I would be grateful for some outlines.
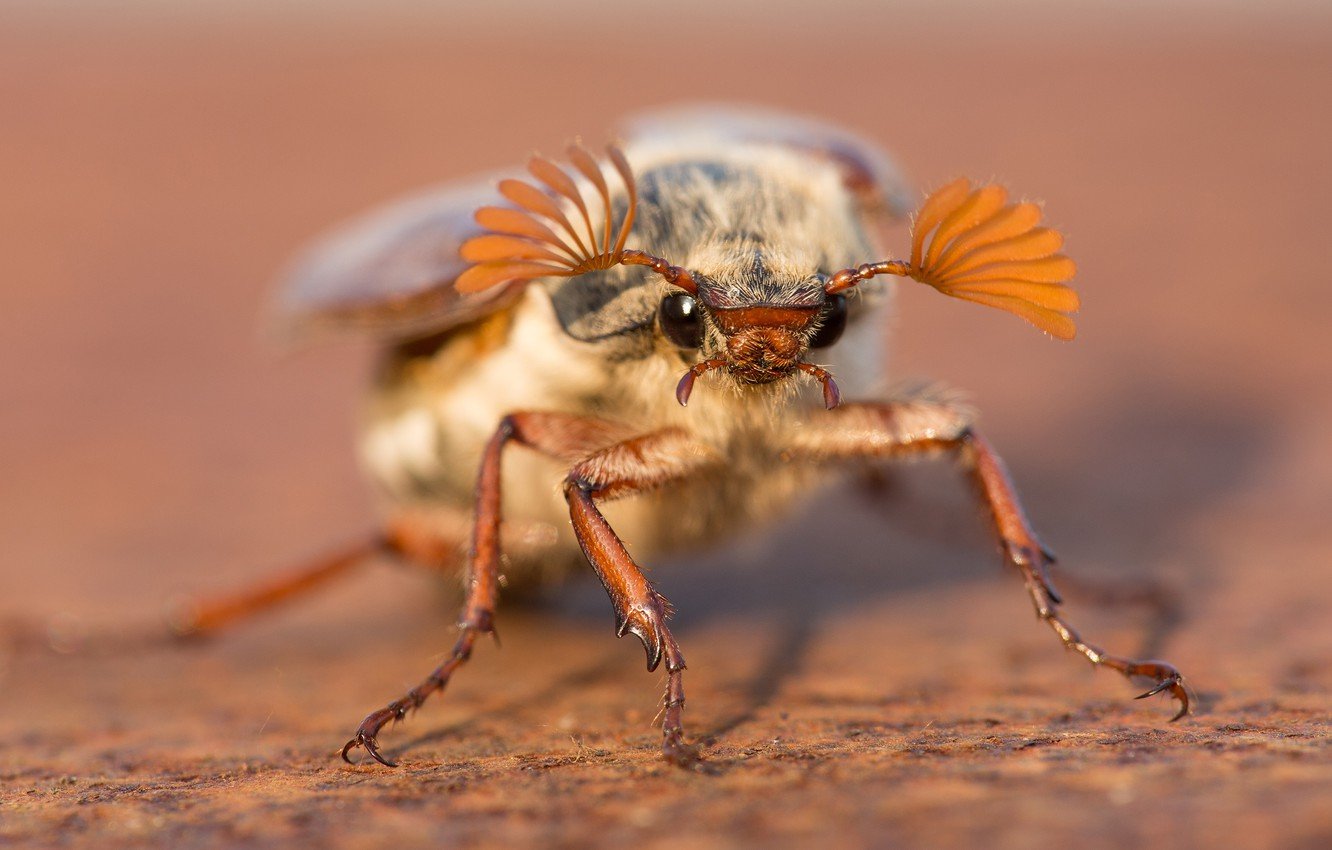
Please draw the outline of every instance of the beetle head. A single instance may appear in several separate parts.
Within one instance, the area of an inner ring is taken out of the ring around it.
[[[664,297],[658,318],[663,335],[682,348],[699,350],[704,359],[689,370],[677,389],[677,399],[686,404],[697,375],[721,368],[743,384],[762,385],[789,378],[799,370],[813,375],[824,383],[826,402],[835,403],[837,388],[825,371],[805,362],[810,349],[831,345],[840,334],[846,320],[845,297],[826,293],[827,277],[809,271],[810,263],[786,254],[772,254],[750,244],[738,249],[721,240],[695,259],[708,273],[690,272],[675,281],[680,290]]]
[[[625,247],[636,214],[637,190],[629,164],[620,149],[610,146],[606,153],[626,188],[627,204],[618,228],[613,227],[612,198],[600,164],[579,144],[568,150],[570,161],[601,198],[601,227],[596,227],[582,190],[568,173],[544,158],[533,157],[528,168],[545,189],[517,180],[500,181],[499,191],[518,208],[482,207],[475,219],[487,231],[462,243],[460,257],[475,264],[461,273],[454,284],[461,293],[474,293],[507,283],[549,277],[574,277],[620,265],[645,265],[676,289],[662,301],[662,331],[683,348],[699,348],[706,358],[689,369],[677,386],[677,399],[685,405],[698,375],[722,367],[741,382],[761,386],[804,371],[822,382],[826,406],[835,407],[840,396],[830,373],[804,360],[807,350],[829,344],[845,319],[845,291],[877,275],[905,276],[931,286],[944,294],[1012,312],[1059,339],[1072,339],[1076,326],[1067,314],[1078,310],[1078,295],[1064,282],[1073,277],[1076,265],[1059,251],[1063,235],[1039,226],[1040,210],[1034,203],[1009,203],[1006,190],[995,185],[973,188],[968,180],[953,181],[928,197],[913,221],[911,260],[885,260],[842,269],[827,277],[810,271],[814,266],[787,258],[786,268],[772,267],[759,234],[721,235],[711,246],[729,257],[691,257],[695,272],[643,251]],[[686,322],[694,322],[697,342],[692,345],[682,339]],[[679,320],[678,336],[668,325]]]

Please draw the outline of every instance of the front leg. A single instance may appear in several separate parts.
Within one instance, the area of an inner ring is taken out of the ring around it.
[[[641,640],[647,653],[647,669],[653,672],[664,659],[668,680],[662,704],[663,756],[675,765],[699,770],[702,765],[696,748],[685,741],[682,720],[685,698],[682,676],[686,661],[666,622],[674,609],[643,574],[596,505],[597,501],[641,492],[690,475],[714,461],[709,451],[679,429],[667,429],[618,444],[594,455],[574,466],[567,476],[564,489],[577,539],[613,603],[618,637],[630,632]]]
[[[1080,653],[1095,665],[1115,670],[1128,677],[1141,676],[1153,679],[1156,685],[1137,698],[1148,697],[1168,690],[1181,705],[1172,722],[1188,714],[1191,702],[1182,676],[1173,666],[1160,660],[1139,661],[1113,655],[1084,640],[1059,611],[1060,597],[1049,580],[1048,569],[1055,557],[1039,540],[1027,520],[1002,460],[970,423],[970,417],[960,406],[942,401],[920,400],[878,404],[871,403],[847,404],[825,417],[818,417],[796,435],[792,455],[821,460],[913,455],[943,449],[960,457],[976,484],[979,497],[990,513],[1006,560],[1020,571],[1038,616],[1052,628],[1064,645]]]
[[[469,659],[480,634],[495,634],[494,617],[499,588],[501,505],[501,459],[507,445],[517,442],[554,458],[571,461],[625,437],[632,431],[619,424],[600,419],[554,413],[520,412],[505,416],[484,450],[476,488],[476,508],[468,570],[466,600],[459,623],[460,635],[445,661],[405,695],[366,716],[341,751],[342,758],[350,763],[349,752],[362,746],[373,759],[387,766],[395,766],[380,753],[377,736],[386,724],[404,719],[408,712],[419,708],[430,695],[445,688],[454,672]]]

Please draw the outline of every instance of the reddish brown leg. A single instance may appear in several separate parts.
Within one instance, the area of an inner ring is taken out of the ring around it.
[[[347,573],[354,567],[393,548],[388,538],[377,536],[328,555],[289,573],[228,595],[187,602],[171,613],[170,622],[173,632],[180,637],[206,636],[310,592]]]
[[[647,669],[653,672],[664,659],[668,676],[662,711],[663,738],[662,753],[669,762],[685,768],[703,769],[697,748],[685,741],[682,722],[685,698],[682,678],[686,660],[666,623],[674,610],[667,599],[648,581],[595,504],[599,500],[614,498],[650,489],[687,476],[712,461],[707,451],[678,429],[666,429],[613,446],[576,465],[567,476],[564,489],[577,539],[613,603],[618,637],[631,632],[643,642],[647,657]]]
[[[436,512],[404,512],[389,519],[382,533],[332,553],[292,571],[225,595],[188,601],[172,612],[169,624],[178,637],[191,638],[210,635],[312,592],[380,555],[396,555],[413,565],[441,572],[454,561],[463,535],[455,536],[437,521]]]
[[[976,483],[982,500],[990,511],[1006,560],[1019,570],[1039,617],[1051,626],[1065,646],[1075,650],[1096,665],[1116,670],[1128,677],[1142,676],[1155,680],[1155,685],[1138,699],[1169,691],[1181,706],[1172,721],[1187,715],[1191,702],[1181,674],[1171,665],[1159,660],[1139,661],[1112,655],[1085,641],[1057,610],[1061,599],[1048,578],[1047,567],[1055,561],[1052,553],[1041,544],[1027,520],[1003,462],[983,437],[970,428],[966,414],[950,404],[925,402],[906,402],[899,404],[847,404],[802,436],[796,449],[805,455],[825,459],[901,455],[943,449],[961,455]]]
[[[1046,567],[1055,560],[1053,555],[1039,543],[1027,522],[1004,464],[982,436],[973,432],[961,439],[959,449],[969,456],[971,470],[992,513],[1007,559],[1020,570],[1038,616],[1049,624],[1065,645],[1079,652],[1094,664],[1118,671],[1127,677],[1141,676],[1153,679],[1156,685],[1136,698],[1142,699],[1168,690],[1179,703],[1179,711],[1171,718],[1172,722],[1186,716],[1190,709],[1190,698],[1182,675],[1172,665],[1160,660],[1138,661],[1110,654],[1083,640],[1079,634],[1058,612],[1059,597],[1050,585]]]
[[[622,438],[629,432],[622,426],[602,420],[559,414],[533,413],[515,413],[503,419],[484,451],[476,491],[476,512],[469,562],[466,599],[459,624],[460,634],[448,658],[428,675],[423,681],[400,698],[367,716],[341,750],[342,758],[350,763],[349,752],[356,747],[364,747],[373,759],[387,766],[396,766],[380,753],[377,734],[388,722],[402,720],[408,712],[420,707],[430,695],[445,688],[454,672],[469,659],[479,634],[495,633],[493,622],[498,593],[500,558],[500,476],[502,451],[511,440],[557,458],[575,458]]]

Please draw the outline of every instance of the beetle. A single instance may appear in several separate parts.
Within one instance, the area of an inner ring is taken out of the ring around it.
[[[646,649],[648,671],[665,665],[661,750],[667,761],[692,769],[704,764],[683,728],[685,656],[668,623],[672,609],[621,542],[628,537],[644,558],[770,518],[840,464],[929,453],[956,454],[975,481],[1007,562],[1019,571],[1040,619],[1093,664],[1154,681],[1144,697],[1167,691],[1180,703],[1176,720],[1190,710],[1183,677],[1171,664],[1115,656],[1084,640],[1063,616],[1047,569],[1054,559],[1027,521],[1004,464],[958,402],[930,393],[842,402],[841,383],[867,394],[874,380],[893,278],[913,279],[951,296],[1012,312],[1057,339],[1072,339],[1078,296],[1068,284],[1076,269],[1036,204],[1011,202],[1002,187],[957,180],[932,193],[914,214],[909,258],[885,260],[873,241],[878,220],[907,215],[913,195],[888,156],[855,135],[816,121],[750,110],[695,107],[648,115],[631,124],[623,147],[609,146],[603,162],[577,143],[568,149],[568,168],[536,155],[527,164],[531,179],[481,180],[419,195],[351,223],[311,249],[282,289],[280,307],[287,323],[304,330],[355,330],[384,340],[385,356],[372,389],[360,448],[363,462],[387,505],[383,534],[252,591],[191,606],[177,618],[180,633],[203,633],[313,587],[382,551],[430,566],[465,560],[466,596],[453,652],[415,688],[365,717],[340,752],[346,761],[357,747],[387,766],[377,735],[445,687],[482,635],[493,634],[501,580],[537,582],[591,566],[611,599],[618,637],[633,633]],[[630,497],[612,529],[602,504]]]

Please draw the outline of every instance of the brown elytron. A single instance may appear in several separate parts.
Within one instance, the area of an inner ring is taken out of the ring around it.
[[[444,687],[494,625],[502,563],[539,563],[564,550],[525,539],[523,527],[540,528],[546,515],[513,515],[513,482],[509,446],[557,461],[566,472],[556,509],[573,532],[568,546],[590,564],[613,603],[617,636],[632,633],[644,643],[649,670],[665,665],[661,751],[672,763],[696,769],[704,764],[683,733],[685,659],[668,623],[672,606],[647,578],[601,511],[601,503],[691,482],[691,499],[711,486],[727,500],[689,507],[696,515],[744,518],[746,505],[736,492],[769,490],[797,464],[823,468],[943,450],[956,456],[972,476],[1008,563],[1019,571],[1037,614],[1066,645],[1099,666],[1154,681],[1146,696],[1167,691],[1180,703],[1175,720],[1190,710],[1183,678],[1169,663],[1119,658],[1084,640],[1063,616],[1047,570],[1054,559],[1029,526],[1004,465],[961,406],[923,395],[845,404],[831,368],[813,362],[812,352],[837,345],[849,309],[845,293],[883,275],[912,278],[947,295],[1014,313],[1059,340],[1074,337],[1078,295],[1067,284],[1076,271],[1056,231],[1040,226],[1040,208],[1010,201],[1003,188],[953,181],[928,197],[914,218],[910,258],[864,262],[867,240],[847,212],[877,213],[904,195],[884,160],[844,133],[763,118],[715,127],[714,148],[650,161],[641,188],[619,147],[606,153],[624,188],[613,191],[596,159],[578,144],[568,150],[573,173],[537,156],[527,166],[538,184],[504,179],[498,191],[512,206],[481,206],[465,230],[458,207],[432,210],[442,244],[461,245],[458,254],[425,267],[376,284],[399,298],[447,290],[436,348],[418,343],[397,349],[406,366],[385,372],[385,412],[367,441],[367,456],[385,488],[403,492],[382,537],[252,592],[194,608],[181,621],[183,631],[208,631],[342,574],[358,558],[386,550],[438,569],[450,562],[461,538],[468,538],[466,598],[453,651],[413,689],[363,719],[341,755],[360,747],[386,765],[377,735]],[[425,482],[460,490],[455,472],[464,461],[480,464],[469,505],[448,528],[409,508]],[[679,535],[669,516],[637,520],[627,537],[649,552],[646,540]],[[659,401],[662,370],[684,369],[674,396],[681,406],[702,391],[706,402],[687,411]],[[821,384],[824,411],[783,388],[810,381]],[[454,411],[480,404],[495,415],[478,428]],[[343,276],[320,316],[343,309],[349,284]],[[507,315],[499,335],[475,317],[486,310]],[[621,345],[613,360],[596,360],[606,340]],[[545,492],[551,484],[523,472],[526,487]],[[855,349],[836,371],[868,355]],[[645,267],[649,275],[629,275],[628,266]]]

